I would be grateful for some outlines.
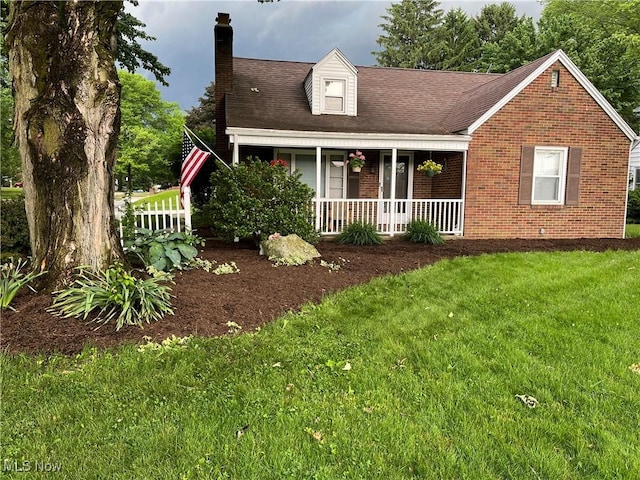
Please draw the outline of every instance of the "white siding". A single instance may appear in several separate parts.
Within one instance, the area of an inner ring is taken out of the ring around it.
[[[334,49],[312,68],[312,72],[305,82],[305,90],[309,99],[312,112],[315,116],[323,113],[323,104],[324,84],[326,80],[340,80],[345,82],[345,110],[343,114],[353,116],[357,116],[357,71],[353,65],[336,49]]]
[[[310,73],[305,80],[305,90],[308,101],[313,113],[313,75]]]
[[[635,148],[631,151],[630,160],[630,166],[638,168],[640,168],[640,143],[638,143]]]

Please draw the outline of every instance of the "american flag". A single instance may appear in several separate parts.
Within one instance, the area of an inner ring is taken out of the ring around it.
[[[181,200],[184,194],[183,191],[184,188],[190,186],[202,166],[211,154],[196,147],[191,139],[185,131],[183,135],[182,156],[181,180],[180,184]]]

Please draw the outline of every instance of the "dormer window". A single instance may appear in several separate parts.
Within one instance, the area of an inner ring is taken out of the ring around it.
[[[324,80],[324,111],[328,113],[344,113],[345,109],[345,80]]]
[[[313,115],[338,115],[357,116],[357,70],[338,49],[334,49],[310,69],[304,83],[304,89]]]

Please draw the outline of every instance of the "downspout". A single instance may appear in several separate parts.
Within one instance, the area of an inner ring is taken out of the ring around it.
[[[391,166],[391,170],[390,199],[390,213],[389,217],[390,221],[390,236],[393,238],[396,227],[396,179],[397,159],[397,155],[398,151],[396,147],[392,149]]]
[[[464,221],[466,205],[466,187],[467,165],[467,155],[468,151],[466,149],[463,153],[462,181],[461,191],[462,207],[460,214],[460,223],[459,228],[460,234],[458,235],[464,236]]]

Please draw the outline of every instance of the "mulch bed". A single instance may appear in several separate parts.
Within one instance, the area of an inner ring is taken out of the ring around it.
[[[126,325],[117,333],[112,325],[106,325],[96,330],[96,324],[74,319],[62,319],[45,312],[51,301],[50,296],[34,294],[27,289],[17,297],[13,305],[17,311],[3,311],[0,332],[0,347],[8,353],[49,353],[76,354],[89,345],[102,349],[125,343],[146,342],[145,336],[157,342],[171,336],[217,336],[229,333],[227,322],[234,322],[241,326],[243,332],[251,331],[288,311],[296,311],[307,302],[318,302],[325,296],[353,285],[364,283],[375,277],[412,270],[445,258],[503,252],[571,250],[603,251],[609,249],[640,250],[640,238],[633,239],[525,240],[480,240],[452,239],[440,246],[416,245],[398,240],[387,241],[383,246],[367,247],[344,246],[328,241],[321,242],[318,248],[324,260],[342,266],[337,272],[316,263],[297,267],[275,267],[250,244],[233,244],[209,240],[201,256],[220,264],[234,261],[240,270],[240,274],[216,275],[200,270],[178,272],[173,289],[175,315],[141,328]]]

